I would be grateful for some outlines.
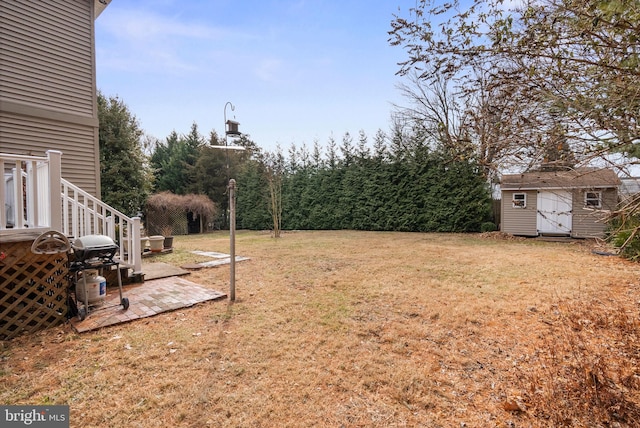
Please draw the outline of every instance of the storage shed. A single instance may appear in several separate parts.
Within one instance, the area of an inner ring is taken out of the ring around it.
[[[528,172],[520,174],[503,175],[501,182],[501,231],[514,235],[529,236],[549,235],[554,236],[567,236],[579,238],[603,237],[606,225],[603,219],[607,211],[614,210],[618,203],[618,187],[621,181],[612,169],[577,168],[568,170]]]

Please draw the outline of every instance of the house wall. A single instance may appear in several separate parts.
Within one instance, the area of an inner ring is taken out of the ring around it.
[[[15,1],[0,1],[0,152],[43,156],[48,149],[63,151],[62,164],[62,176],[95,196],[100,197],[98,133],[98,123],[95,87],[94,0],[75,0]]]
[[[585,194],[586,190],[582,189],[573,192],[573,207],[572,212],[573,216],[572,237],[581,238],[603,237],[606,225],[601,219],[605,213],[595,210],[585,209]],[[616,189],[602,189],[602,210],[615,210],[618,202],[618,195]]]
[[[537,236],[537,191],[518,191],[502,190],[501,217],[500,231],[514,235],[531,236]],[[513,208],[512,203],[513,193],[526,193],[526,208]]]

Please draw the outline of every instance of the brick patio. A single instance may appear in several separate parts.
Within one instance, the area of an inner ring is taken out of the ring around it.
[[[205,288],[197,284],[179,277],[173,276],[164,278],[150,280],[140,284],[123,287],[123,296],[128,298],[130,303],[129,309],[125,311],[120,304],[118,288],[114,287],[108,289],[104,304],[91,311],[84,321],[80,321],[76,316],[70,321],[73,328],[80,333],[108,326],[151,316],[164,312],[186,307],[192,306],[198,303],[225,298],[226,294],[213,290]]]

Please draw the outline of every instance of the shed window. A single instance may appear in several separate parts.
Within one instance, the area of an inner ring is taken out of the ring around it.
[[[512,199],[512,207],[515,208],[526,208],[526,193],[514,193]]]
[[[595,192],[585,192],[585,207],[588,208],[601,208],[602,204],[601,200],[602,198],[602,193],[598,191],[593,191]]]

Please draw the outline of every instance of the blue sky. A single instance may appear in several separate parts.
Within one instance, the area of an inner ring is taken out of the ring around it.
[[[97,88],[107,95],[117,95],[126,103],[147,134],[163,140],[173,130],[186,135],[195,120],[201,134],[206,135],[213,129],[222,134],[225,104],[230,100],[236,111],[227,108],[227,118],[240,122],[240,129],[261,147],[272,151],[278,142],[285,150],[292,143],[311,146],[316,139],[324,146],[332,134],[339,142],[347,130],[356,140],[359,130],[365,130],[371,142],[377,129],[389,130],[392,103],[403,102],[395,85],[402,80],[395,74],[405,55],[401,48],[389,46],[387,39],[393,14],[407,15],[416,0],[139,0],[135,1],[113,0],[96,21]]]

